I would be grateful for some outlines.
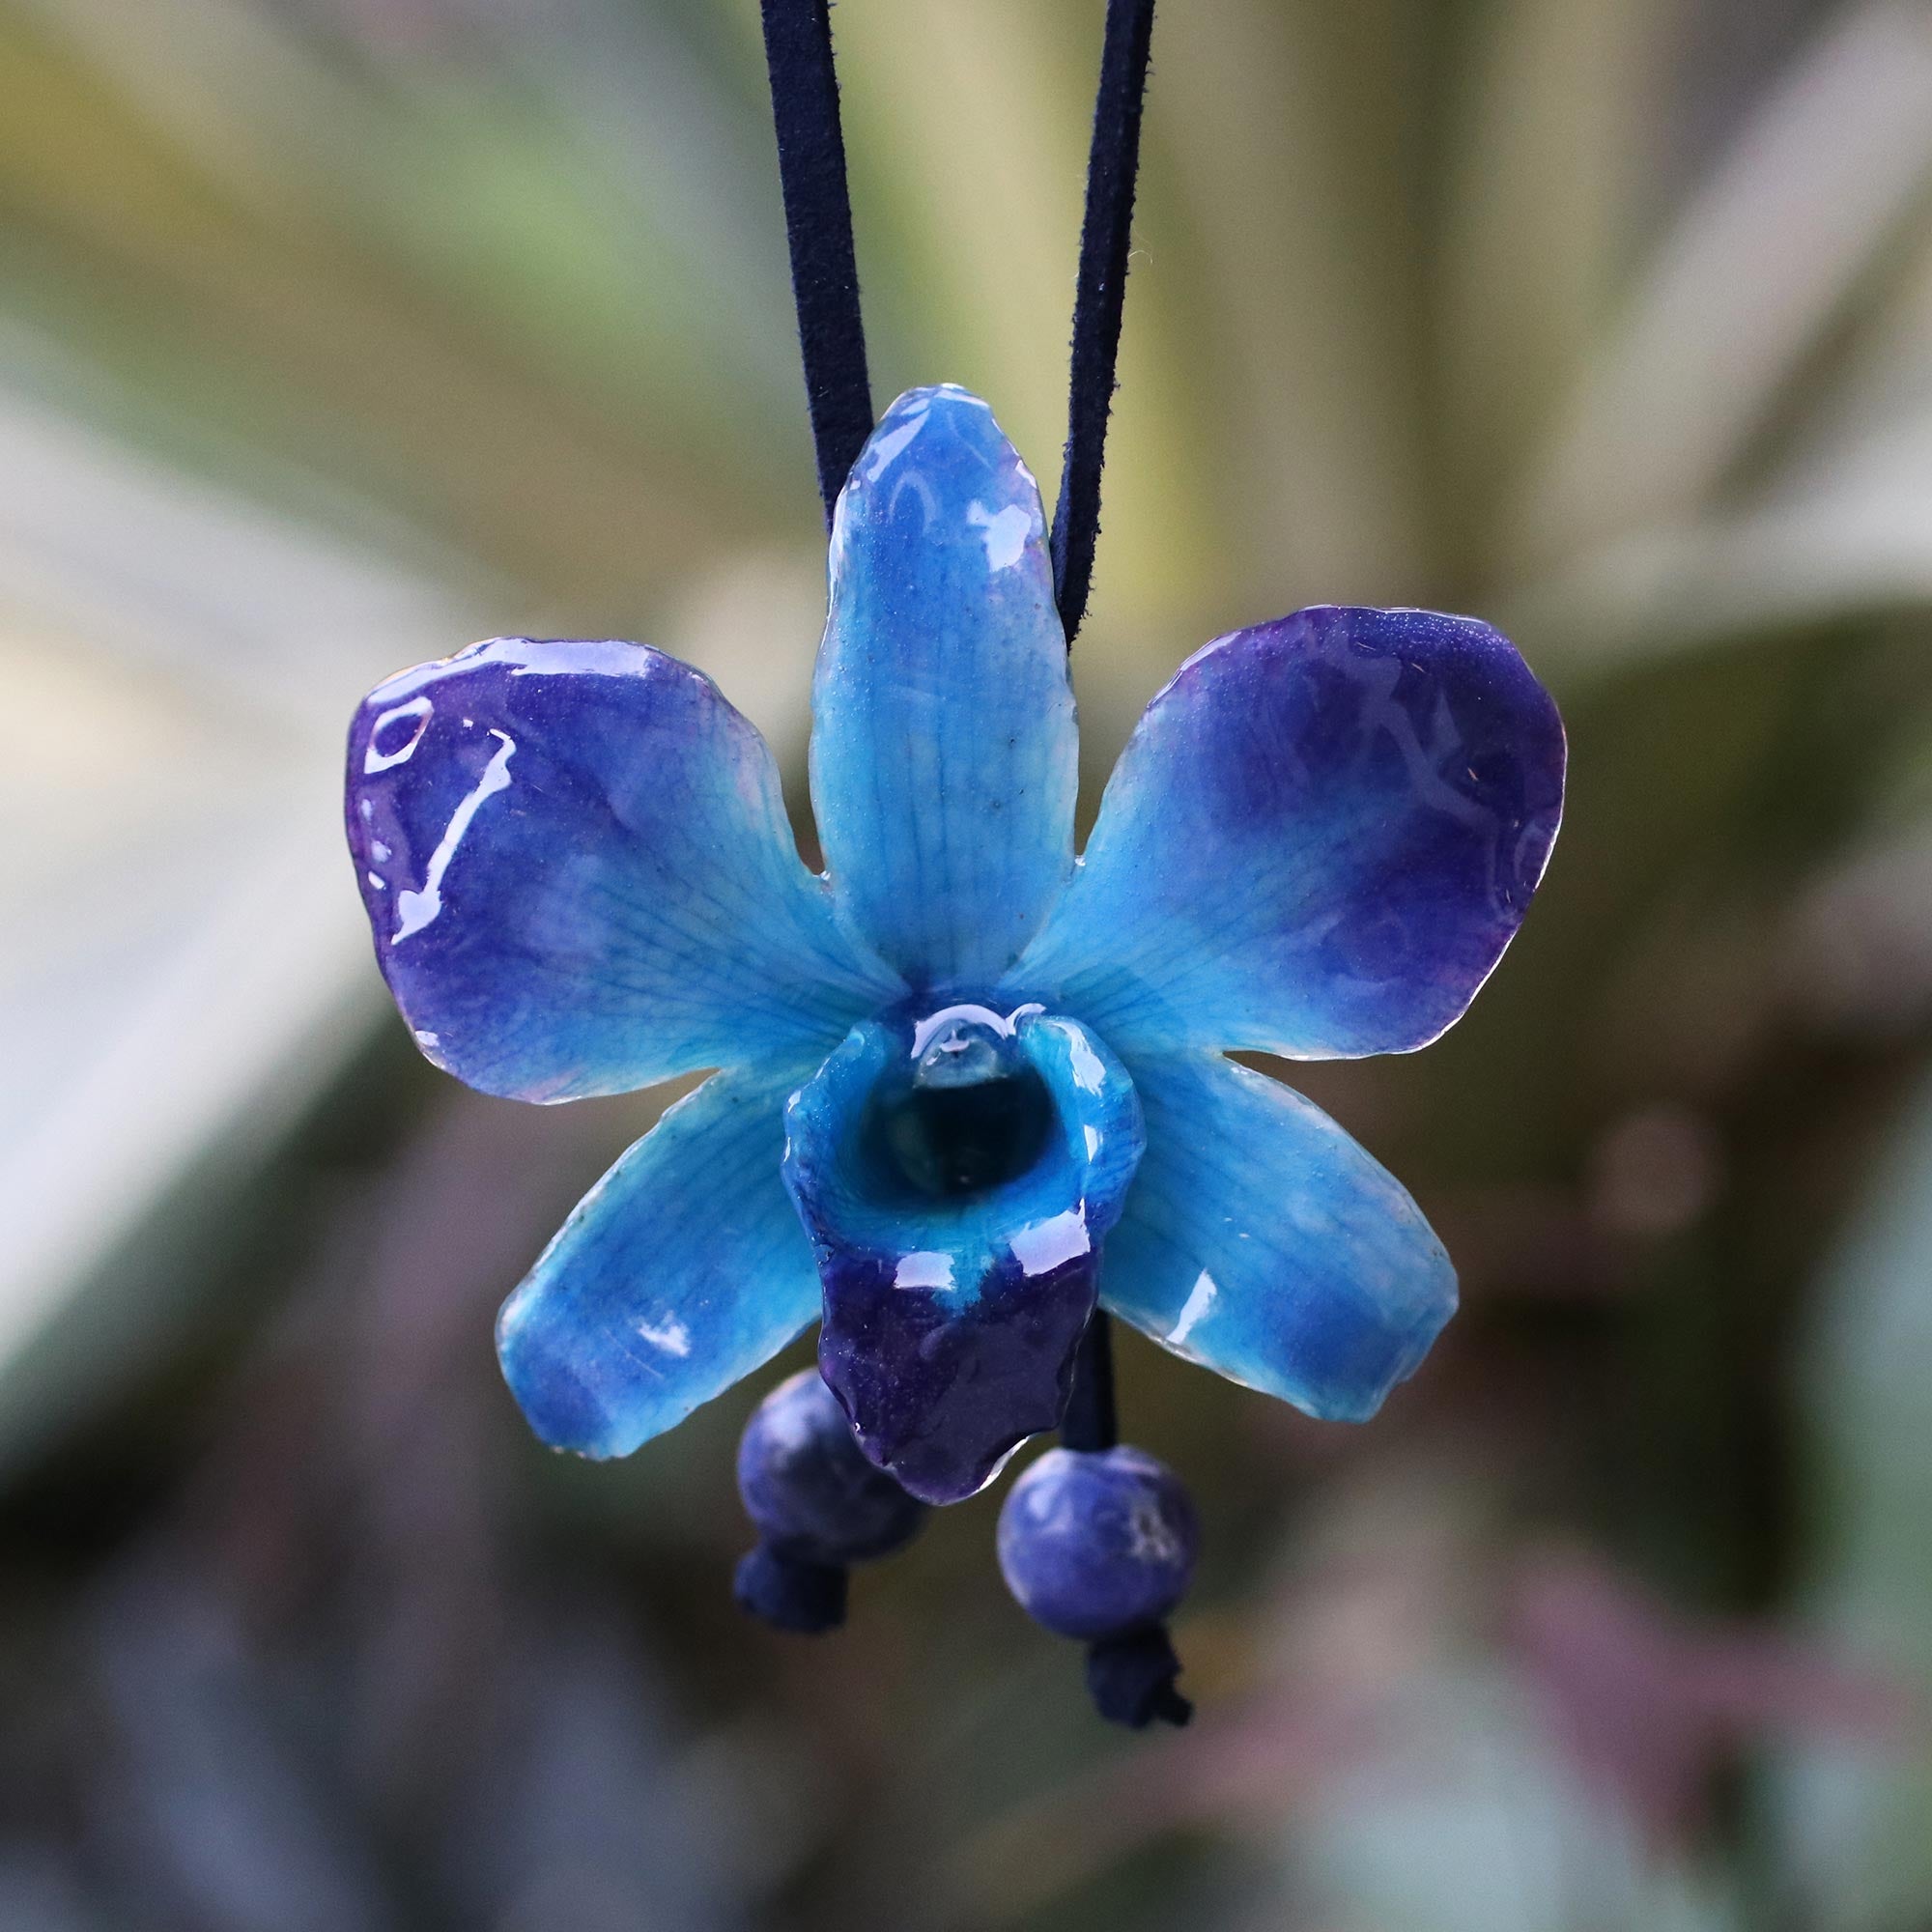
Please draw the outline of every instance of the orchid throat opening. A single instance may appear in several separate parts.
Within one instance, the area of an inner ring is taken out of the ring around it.
[[[1020,1018],[1042,1009],[1029,1004],[1006,1015],[978,1003],[959,1003],[935,1011],[914,1025],[910,1052],[881,1076],[859,1125],[860,1152],[867,1177],[883,1197],[911,1195],[937,1200],[966,1200],[985,1194],[1026,1174],[1045,1151],[1055,1124],[1056,1107],[1045,1081],[1019,1048],[1015,1037]]]

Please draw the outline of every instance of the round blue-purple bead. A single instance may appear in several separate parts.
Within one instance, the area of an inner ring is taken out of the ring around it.
[[[768,1546],[781,1555],[823,1565],[844,1565],[884,1556],[907,1543],[922,1526],[925,1507],[865,1456],[839,1405],[815,1369],[790,1377],[765,1397],[743,1433],[737,1459],[738,1486],[746,1510]]]
[[[1057,1447],[1038,1458],[1013,1485],[1001,1513],[997,1542],[1001,1569],[1013,1597],[1038,1623],[1064,1636],[1093,1640],[1154,1625],[1171,1613],[1189,1586],[1198,1545],[1198,1524],[1190,1497],[1175,1472],[1138,1449],[1121,1446],[1086,1453]]]

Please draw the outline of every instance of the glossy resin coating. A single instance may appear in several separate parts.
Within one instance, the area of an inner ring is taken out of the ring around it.
[[[1062,1635],[1088,1640],[1112,1636],[1160,1622],[1179,1604],[1191,1580],[1198,1546],[1197,1519],[1187,1491],[1171,1469],[1144,1452],[1124,1445],[1098,1452],[1047,1451],[1014,1484],[1001,1512],[997,1543],[1001,1572],[1017,1602],[1036,1621]]]
[[[702,675],[640,645],[500,639],[392,679],[369,697],[351,730],[347,822],[381,967],[423,1050],[477,1087],[532,1100],[614,1092],[702,1067],[723,1069],[667,1115],[585,1200],[502,1311],[498,1346],[507,1380],[544,1439],[592,1456],[628,1453],[821,1319],[821,1366],[868,1455],[936,1500],[968,1493],[1064,1405],[1072,1348],[1097,1298],[1180,1354],[1325,1416],[1363,1418],[1420,1360],[1456,1301],[1450,1263],[1402,1187],[1306,1101],[1221,1057],[1235,1047],[1317,1058],[1414,1048],[1460,1015],[1514,934],[1548,856],[1560,810],[1565,744],[1553,706],[1509,642],[1477,621],[1408,611],[1319,609],[1232,634],[1194,656],[1150,706],[1110,784],[1084,859],[1072,861],[1075,729],[1037,489],[981,401],[945,386],[910,392],[886,412],[838,504],[815,705],[810,780],[829,877],[799,863],[765,746]]]

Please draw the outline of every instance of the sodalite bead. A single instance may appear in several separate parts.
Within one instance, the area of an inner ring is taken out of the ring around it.
[[[824,1565],[844,1565],[880,1558],[906,1545],[923,1527],[925,1508],[866,1457],[835,1397],[815,1370],[805,1370],[785,1380],[764,1398],[742,1436],[737,1461],[737,1481],[745,1509],[769,1546],[781,1554]]]
[[[1181,1600],[1191,1579],[1198,1545],[1198,1526],[1191,1500],[1176,1474],[1138,1448],[1119,1446],[1101,1452],[1049,1451],[1031,1465],[1010,1490],[1001,1515],[997,1538],[1000,1567],[1012,1596],[1034,1619],[1061,1635],[1086,1640],[1109,1638],[1160,1623]]]

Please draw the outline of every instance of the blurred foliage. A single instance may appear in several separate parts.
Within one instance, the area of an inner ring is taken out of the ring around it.
[[[379,1002],[332,827],[339,724],[371,676],[485,631],[641,636],[698,659],[775,739],[798,802],[821,538],[798,384],[754,6],[734,0],[0,0],[0,655],[17,699],[1,892],[23,944],[1,973],[0,1924],[25,1931],[910,1924],[1375,1932],[1916,1932],[1932,1921],[1932,16],[1918,0],[1178,0],[1162,9],[1094,609],[1075,658],[1092,796],[1145,698],[1208,636],[1314,601],[1437,604],[1501,620],[1560,696],[1573,735],[1573,807],[1536,914],[1465,1024],[1423,1057],[1291,1071],[1410,1183],[1460,1261],[1467,1308],[1427,1369],[1368,1430],[1324,1429],[1125,1341],[1125,1426],[1195,1485],[1209,1551],[1179,1636],[1202,1716],[1179,1738],[1104,1734],[1084,1707],[1075,1661],[999,1592],[985,1498],[860,1585],[850,1632],[809,1647],[744,1627],[726,1608],[742,1389],[617,1468],[559,1463],[526,1440],[492,1375],[490,1314],[563,1209],[658,1102],[526,1112],[462,1095],[414,1062]],[[1099,0],[843,0],[836,14],[876,390],[952,379],[987,394],[1051,491]]]

